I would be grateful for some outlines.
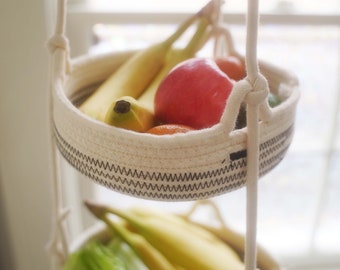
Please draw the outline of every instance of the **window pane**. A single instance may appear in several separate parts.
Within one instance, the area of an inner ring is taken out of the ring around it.
[[[297,126],[296,135],[294,143],[294,149],[306,151],[321,151],[326,148],[330,135],[334,109],[338,89],[339,59],[339,29],[336,27],[300,27],[292,26],[288,27],[280,26],[269,26],[260,28],[259,41],[259,57],[270,61],[296,73],[300,81],[301,97],[298,109],[297,118]]]
[[[340,227],[340,165],[340,153],[338,152],[334,154],[331,160],[330,166],[329,181],[325,188],[324,198],[321,198],[324,200],[325,204],[321,210],[322,210],[320,217],[320,227],[317,233],[316,238],[315,248],[320,251],[326,253],[334,253],[335,250],[339,255],[340,247],[340,234],[336,233]]]

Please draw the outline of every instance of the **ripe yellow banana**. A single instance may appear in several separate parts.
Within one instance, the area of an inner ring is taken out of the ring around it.
[[[112,101],[123,96],[131,96],[136,98],[141,94],[154,78],[160,70],[164,63],[165,58],[168,51],[172,46],[191,25],[200,17],[209,15],[211,11],[212,13],[211,2],[197,13],[191,16],[180,25],[174,33],[164,41],[152,45],[145,49],[140,51],[135,54],[125,62],[79,107],[82,112],[102,122],[109,107],[111,105]]]
[[[217,236],[224,241],[231,247],[235,250],[240,251],[238,252],[243,252],[245,245],[245,237],[239,233],[235,232],[229,228],[225,227],[214,227],[199,223],[194,222],[196,225],[201,227]],[[269,269],[278,270],[279,268],[274,258],[264,249],[260,245],[257,248],[257,265],[259,269]]]
[[[137,100],[142,103],[142,105],[148,108],[152,111],[154,111],[154,98],[157,90],[161,82],[170,71],[174,67],[181,62],[187,59],[194,57],[199,50],[203,47],[208,39],[209,35],[208,27],[211,23],[209,19],[205,17],[201,17],[197,23],[196,30],[193,36],[185,48],[181,49],[171,48],[166,55],[165,64],[149,86],[147,88],[141,95]]]
[[[206,41],[208,35],[206,30],[210,23],[205,17],[199,18],[199,20],[196,32],[188,44],[184,49],[178,49],[170,48],[165,60],[165,64],[147,89],[138,100],[132,97],[127,96],[120,98],[111,105],[104,119],[105,123],[118,127],[140,132],[145,132],[153,126],[154,122],[153,107],[154,109],[154,97],[159,84],[169,71],[178,63],[186,59],[193,57]]]
[[[198,236],[185,226],[181,226],[155,217],[141,217],[129,211],[123,211],[114,208],[87,203],[88,208],[98,217],[102,217],[108,213],[114,214],[122,218],[126,221],[151,244],[163,254],[172,264],[181,266],[187,270],[243,270],[244,266],[234,251],[218,238],[212,235],[210,240]]]
[[[163,211],[157,210],[153,208],[153,209],[142,206],[134,206],[129,209],[130,212],[136,215],[141,218],[156,218],[172,224],[175,226],[181,226],[186,228],[197,235],[197,237],[200,237],[205,239],[208,241],[215,241],[216,237],[205,229],[199,226],[196,226],[200,223],[195,224],[194,226],[186,219],[180,216],[173,214],[167,213]]]
[[[110,106],[104,118],[104,122],[110,125],[117,127],[135,131],[140,132],[145,132],[154,126],[154,116],[153,112],[142,106],[131,96],[125,96],[113,102]]]
[[[125,228],[121,223],[115,222],[111,220],[105,215],[100,217],[113,232],[130,246],[138,256],[144,263],[149,269],[166,270],[176,270],[176,268],[156,249],[140,235],[136,233],[131,232]]]

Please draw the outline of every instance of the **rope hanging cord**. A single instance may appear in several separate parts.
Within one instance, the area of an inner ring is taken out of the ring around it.
[[[247,206],[246,211],[247,219],[247,223],[245,255],[245,260],[246,270],[252,270],[256,269],[256,245],[257,211],[257,183],[259,175],[259,109],[260,105],[264,104],[267,98],[269,92],[266,78],[259,74],[258,75],[253,85],[246,79],[239,81],[233,90],[245,93],[245,101],[247,105],[247,132],[248,130],[247,139],[247,180],[246,184],[247,192]]]
[[[52,229],[50,241],[47,248],[51,258],[51,269],[59,270],[69,255],[69,248],[64,223],[69,213],[69,209],[63,207],[61,182],[60,175],[60,167],[57,159],[56,146],[56,142],[54,134],[53,119],[53,93],[57,87],[63,87],[63,81],[65,73],[70,68],[69,53],[69,41],[65,35],[66,11],[66,0],[59,0],[58,2],[56,24],[54,35],[50,38],[47,44],[47,47],[52,57],[50,72],[50,80],[53,82],[50,87],[49,96],[50,120],[51,152],[51,174],[54,194],[53,201],[53,213],[54,223]]]
[[[256,246],[257,240],[257,217],[258,195],[258,189],[257,184],[259,176],[259,106],[264,103],[269,93],[269,88],[266,80],[259,72],[257,54],[257,42],[259,18],[259,5],[258,0],[248,0],[247,23],[246,58],[246,65],[247,79],[252,88],[252,92],[248,94],[246,99],[247,109],[247,125],[248,129],[247,144],[247,160],[246,207],[246,234],[245,257],[245,266],[246,270],[255,270],[256,266],[257,250]]]

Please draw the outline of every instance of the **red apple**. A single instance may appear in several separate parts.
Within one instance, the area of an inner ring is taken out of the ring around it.
[[[233,81],[224,73],[220,70],[213,59],[197,58],[193,58],[183,62],[174,67],[164,79],[158,89],[155,98],[155,116],[161,122],[169,124],[180,124],[190,126],[196,129],[201,129],[211,127],[219,122],[225,108],[227,99],[229,96],[233,86]]]
[[[228,57],[223,57],[215,59],[215,61],[219,68],[232,79],[236,81],[243,79],[246,75],[244,64],[242,60],[234,56],[226,56]]]

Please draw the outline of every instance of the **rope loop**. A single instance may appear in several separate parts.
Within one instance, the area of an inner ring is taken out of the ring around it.
[[[57,49],[62,49],[66,51],[69,51],[69,42],[67,38],[64,34],[54,34],[49,40],[47,44],[48,48],[50,52],[51,53],[52,53]]]
[[[224,4],[224,0],[213,0],[212,4],[213,4],[214,9],[213,20],[212,22],[214,26],[220,25],[222,21],[222,5]]]
[[[236,82],[234,86],[233,91],[235,91],[235,94],[239,95],[242,99],[240,100],[240,98],[237,99],[238,101],[244,101],[249,104],[254,105],[259,105],[263,103],[266,99],[269,93],[269,89],[267,80],[262,74],[258,74],[257,78],[255,80],[252,84],[248,78],[246,78]]]
[[[250,105],[259,105],[263,103],[267,98],[269,93],[269,89],[267,80],[262,74],[258,74],[253,84],[252,84],[247,80],[246,80],[249,84],[251,88],[251,90],[247,95],[245,99],[245,102]]]

